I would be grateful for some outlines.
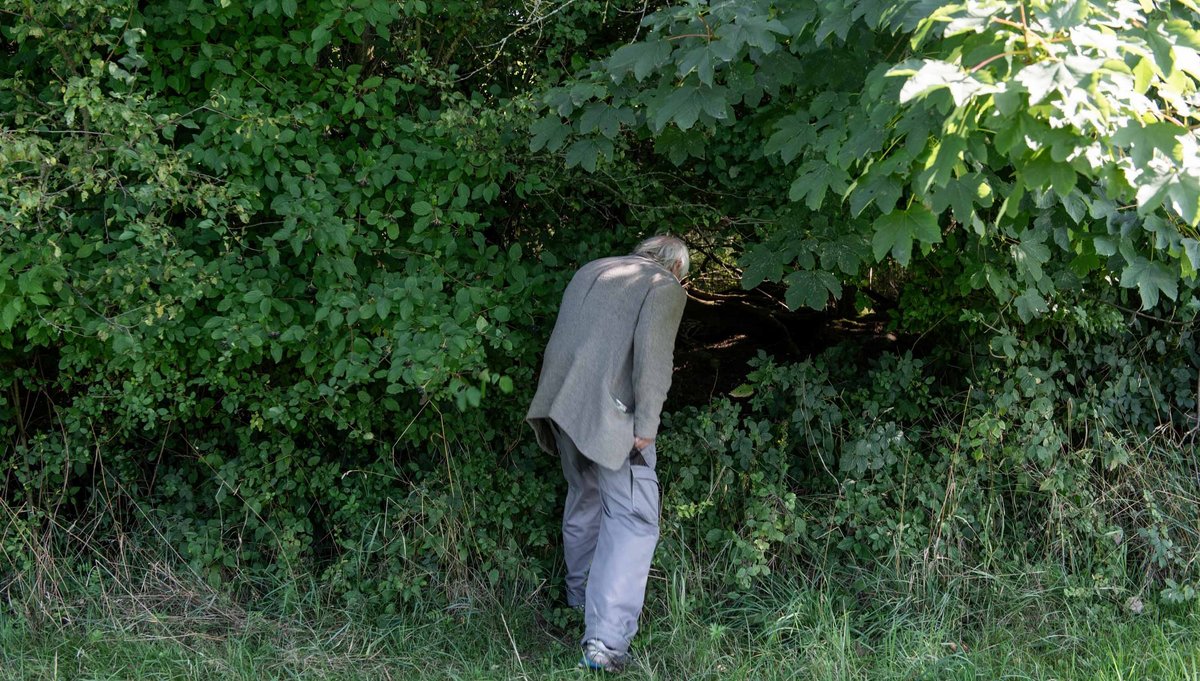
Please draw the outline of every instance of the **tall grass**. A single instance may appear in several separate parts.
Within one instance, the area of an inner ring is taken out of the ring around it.
[[[0,679],[578,679],[577,616],[551,602],[541,584],[473,585],[469,597],[449,601],[434,593],[393,615],[337,603],[310,577],[242,587],[237,594],[208,585],[166,550],[153,551],[123,539],[115,557],[82,551],[52,559],[44,542],[42,557],[4,584],[5,607],[0,615]],[[939,589],[917,592],[904,580],[885,579],[886,569],[862,574],[831,566],[761,582],[749,593],[735,595],[713,591],[714,575],[723,569],[720,556],[702,559],[666,541],[662,563],[672,568],[654,572],[629,679],[803,679],[892,680],[1017,679],[1110,681],[1137,679],[1200,680],[1200,612],[1193,608],[1146,605],[1141,613],[1089,599],[1076,601],[1038,575],[965,575]]]

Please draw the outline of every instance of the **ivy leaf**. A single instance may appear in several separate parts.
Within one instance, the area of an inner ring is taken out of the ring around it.
[[[1120,285],[1125,288],[1137,288],[1142,301],[1142,309],[1150,309],[1158,304],[1160,293],[1172,300],[1176,300],[1178,292],[1178,277],[1160,262],[1153,262],[1141,257],[1135,257],[1125,268],[1122,273]]]
[[[876,261],[881,261],[890,252],[892,256],[901,266],[906,267],[910,261],[914,238],[927,245],[941,242],[941,236],[936,217],[929,209],[920,204],[915,204],[906,210],[891,212],[876,219],[873,226],[875,233],[872,239],[872,248]]]
[[[612,79],[619,84],[627,73],[632,72],[636,80],[640,82],[668,60],[671,54],[672,46],[666,39],[656,39],[623,46],[615,51],[606,63]]]
[[[802,306],[818,310],[824,309],[828,302],[829,297],[839,298],[841,294],[841,284],[831,273],[823,271],[798,270],[791,273],[784,279],[788,286],[785,296],[785,302],[790,309],[794,310]]]

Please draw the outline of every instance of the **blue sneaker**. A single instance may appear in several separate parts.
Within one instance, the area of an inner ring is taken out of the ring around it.
[[[583,643],[583,655],[579,664],[580,668],[611,673],[617,673],[623,670],[628,660],[628,655],[608,648],[603,642],[597,639],[589,639]]]

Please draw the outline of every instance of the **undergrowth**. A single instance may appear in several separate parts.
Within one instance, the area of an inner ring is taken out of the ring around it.
[[[417,599],[395,614],[348,606],[309,575],[285,582],[245,584],[236,592],[214,588],[160,546],[155,551],[127,541],[119,558],[51,561],[6,587],[7,604],[0,619],[0,679],[575,679],[580,622],[539,584],[471,585],[459,600]],[[628,679],[1041,679],[1102,681],[1122,679],[1195,680],[1200,672],[1200,612],[1190,607],[1147,604],[1134,608],[1080,603],[1036,574],[972,574],[938,592],[917,593],[903,580],[885,578],[886,571],[852,573],[832,567],[762,579],[738,596],[704,590],[714,573],[734,568],[722,558],[702,562],[694,554],[662,556],[672,569],[655,569]],[[40,617],[25,617],[30,598],[38,601]],[[33,585],[54,584],[54,591],[33,595]]]

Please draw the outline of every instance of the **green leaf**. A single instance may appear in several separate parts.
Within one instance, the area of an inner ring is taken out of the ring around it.
[[[811,210],[818,210],[822,204],[826,192],[831,189],[836,193],[840,194],[845,191],[849,183],[849,175],[843,170],[822,160],[814,159],[803,164],[799,170],[796,178],[790,186],[788,197],[793,201],[804,200],[806,206]]]
[[[1180,242],[1187,259],[1191,266],[1193,272],[1200,271],[1200,241],[1190,238],[1185,238]]]
[[[1138,172],[1153,160],[1156,151],[1177,162],[1181,161],[1183,156],[1182,141],[1191,133],[1188,129],[1173,123],[1163,122],[1142,123],[1136,119],[1131,119],[1112,136],[1112,144],[1125,148]]]
[[[755,391],[753,386],[747,383],[742,383],[729,392],[729,396],[736,398],[747,398],[753,395]]]
[[[1036,317],[1044,313],[1048,310],[1048,306],[1044,298],[1033,288],[1028,288],[1019,296],[1014,301],[1017,308],[1018,314],[1022,321],[1027,323]]]
[[[1175,182],[1170,185],[1167,191],[1170,205],[1183,219],[1186,223],[1194,227],[1200,224],[1200,175],[1187,171],[1177,174]]]
[[[1141,257],[1137,257],[1125,267],[1121,276],[1120,285],[1125,288],[1137,288],[1142,301],[1142,309],[1150,309],[1157,305],[1161,294],[1172,300],[1176,300],[1178,292],[1178,276],[1160,262],[1153,262]]]
[[[1027,273],[1035,282],[1043,279],[1043,271],[1042,266],[1049,261],[1051,253],[1049,247],[1037,240],[1027,240],[1023,238],[1021,242],[1013,247],[1013,256],[1019,270]]]
[[[673,122],[682,130],[688,130],[696,122],[704,104],[699,88],[695,86],[690,86],[675,89],[664,97],[660,97],[652,102],[651,107],[653,113],[653,127],[657,133],[662,131],[668,123]]]
[[[324,24],[320,24],[314,28],[311,34],[311,49],[318,52],[328,45],[331,39],[331,32],[330,27]]]
[[[841,296],[841,284],[831,273],[823,271],[798,270],[788,275],[784,281],[789,285],[785,295],[785,301],[789,308],[794,310],[802,306],[818,310],[825,309],[830,296],[837,298]]]
[[[598,158],[602,155],[607,158],[611,158],[613,147],[611,142],[605,139],[598,139],[587,138],[575,141],[567,150],[565,158],[567,167],[582,166],[587,172],[594,172],[597,166]]]
[[[1075,56],[1060,60],[1039,62],[1023,68],[1015,77],[1016,82],[1021,84],[1029,94],[1029,105],[1036,105],[1045,99],[1052,93],[1056,92],[1065,97],[1075,90],[1084,86],[1092,78],[1092,74],[1102,66],[1101,61],[1080,56]]]
[[[417,216],[426,216],[431,214],[432,210],[432,205],[427,201],[416,201],[411,205],[410,210],[411,213]]]
[[[616,137],[622,123],[632,124],[635,119],[632,112],[627,109],[613,107],[605,102],[594,102],[586,106],[580,118],[580,133],[587,134],[597,130],[607,138],[612,139]]]
[[[1004,356],[1011,360],[1017,358],[1017,338],[1009,332],[1002,335],[992,338],[989,344],[992,350],[998,350],[1004,354]]]
[[[852,276],[856,275],[862,262],[866,259],[868,252],[865,241],[848,237],[844,237],[820,243],[817,248],[823,267],[828,270],[838,269],[844,274]]]
[[[758,244],[740,260],[740,264],[743,269],[741,285],[746,290],[752,289],[764,281],[778,281],[783,275],[783,264],[779,259],[777,249],[771,248],[764,244]]]
[[[613,80],[619,83],[631,70],[634,76],[639,82],[656,69],[667,61],[670,56],[672,48],[671,44],[665,39],[656,39],[643,42],[633,43],[617,49],[608,60],[607,66]]]
[[[1200,174],[1195,170],[1186,168],[1181,170],[1172,165],[1156,164],[1138,176],[1139,182],[1146,177],[1145,183],[1138,186],[1136,196],[1140,213],[1146,214],[1165,202],[1189,224],[1195,226],[1200,218]]]
[[[702,84],[709,86],[713,85],[714,65],[715,57],[712,44],[706,43],[687,49],[677,64],[677,78],[685,78],[694,71]]]
[[[872,241],[873,253],[877,262],[881,261],[890,252],[893,258],[902,266],[906,267],[910,263],[913,241],[917,240],[927,245],[941,242],[941,235],[936,216],[921,204],[915,204],[906,210],[893,212],[879,217],[873,225],[875,231]]]
[[[679,166],[692,157],[703,159],[705,155],[704,137],[697,129],[685,132],[673,127],[664,130],[655,140],[655,151],[661,154],[665,154],[675,165]]]
[[[530,150],[535,152],[544,148],[548,151],[555,152],[563,145],[570,131],[570,127],[564,124],[559,116],[552,114],[539,119],[530,126],[530,132],[532,136],[530,143]]]
[[[1047,7],[1048,24],[1054,33],[1065,32],[1080,25],[1085,20],[1089,13],[1090,3],[1085,0],[1058,0],[1055,2],[1049,3]]]
[[[513,380],[508,376],[501,376],[498,381],[498,385],[502,393],[509,394],[513,391],[514,387]]]
[[[1048,189],[1052,188],[1061,196],[1066,196],[1075,188],[1077,181],[1077,173],[1069,164],[1053,161],[1050,151],[1043,149],[1025,164],[1018,166],[1018,175],[1024,181],[1026,186],[1032,189]]]
[[[765,154],[778,154],[785,163],[790,163],[816,140],[815,126],[810,122],[807,113],[785,116],[776,123],[776,130],[767,141],[763,149]]]
[[[976,205],[987,207],[993,204],[993,196],[991,187],[980,173],[969,173],[953,179],[935,190],[931,199],[931,206],[933,210],[940,211],[946,208],[952,208],[956,221],[966,223],[973,213]]]
[[[872,203],[876,204],[881,213],[889,213],[894,210],[903,190],[901,179],[885,172],[876,172],[868,171],[865,176],[861,177],[848,192],[851,214],[856,217]]]
[[[977,96],[998,91],[996,87],[981,81],[957,65],[935,60],[907,62],[888,71],[888,76],[909,76],[900,91],[900,103],[906,103],[940,89],[948,89],[955,105],[961,107]]]
[[[297,0],[282,0],[282,8],[285,15],[290,18],[295,16],[297,9]]]
[[[0,312],[0,328],[7,330],[12,328],[18,315],[22,311],[23,305],[21,298],[16,298],[9,301]]]

